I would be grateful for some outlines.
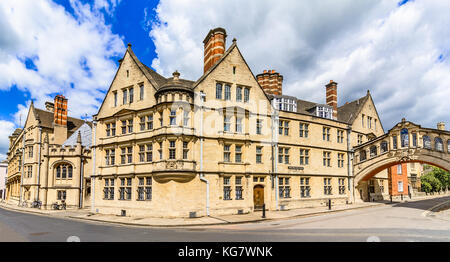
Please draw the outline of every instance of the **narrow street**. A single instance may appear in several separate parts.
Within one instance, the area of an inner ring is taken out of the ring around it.
[[[317,216],[243,224],[235,224],[215,226],[200,226],[180,228],[157,228],[122,226],[111,224],[56,218],[6,210],[0,208],[0,241],[65,242],[71,236],[81,241],[98,242],[132,241],[145,242],[159,241],[200,242],[224,242],[228,241],[239,242],[246,241],[255,242],[268,241],[272,242],[281,241],[309,242],[314,241],[324,242],[331,241],[354,241],[358,242],[375,241],[387,241],[410,242],[418,241],[445,242],[450,242],[450,224],[449,220],[427,211],[438,204],[450,201],[450,196],[432,199],[386,205],[370,208],[353,210]]]

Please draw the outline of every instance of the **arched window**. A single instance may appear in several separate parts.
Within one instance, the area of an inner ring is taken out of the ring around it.
[[[64,163],[63,164],[59,164],[56,168],[56,179],[72,179],[73,175],[73,169],[72,165]]]
[[[67,178],[67,168],[64,164],[62,167],[62,177],[60,178],[65,179]]]
[[[405,128],[401,130],[401,147],[409,147],[409,140],[408,129]]]
[[[443,143],[441,138],[437,137],[435,139],[435,150],[439,151],[443,151]]]
[[[366,160],[366,152],[367,151],[363,150],[361,151],[360,152],[360,161],[362,161]]]
[[[431,140],[429,136],[423,136],[423,147],[429,149],[431,149]]]
[[[380,153],[383,153],[388,151],[388,143],[386,141],[382,141],[384,142],[381,142],[380,147]]]
[[[370,157],[375,157],[377,154],[377,147],[376,146],[372,146],[371,148],[370,146]]]

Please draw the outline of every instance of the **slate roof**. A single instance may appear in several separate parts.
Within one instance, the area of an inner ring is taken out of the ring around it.
[[[349,123],[349,124],[353,123],[356,117],[362,106],[366,101],[369,97],[369,95],[367,95],[363,97],[346,104],[345,104],[340,107],[338,107],[338,120],[344,122]]]
[[[92,129],[90,125],[86,122],[77,129],[63,144],[63,146],[75,146],[77,143],[78,135],[80,132],[81,138],[81,142],[82,146],[90,148],[92,144]]]
[[[150,68],[144,64],[142,62],[142,64],[147,71],[152,77],[154,79],[158,86],[155,88],[157,88],[163,85],[167,82],[167,79],[159,74],[155,71]]]
[[[36,117],[39,119],[42,127],[53,129],[54,113],[49,111],[39,109],[35,108]],[[68,133],[72,133],[85,123],[85,121],[84,120],[71,117],[67,117],[67,123]]]
[[[345,123],[352,124],[363,105],[369,97],[369,93],[363,97],[341,106],[342,107],[338,107],[338,113],[337,120]],[[310,115],[315,115],[309,110],[316,106],[324,105],[322,104],[308,101],[299,99],[295,98],[297,97],[282,95],[269,95],[270,99],[277,98],[283,98],[281,97],[295,99],[297,102],[297,113],[305,114]]]

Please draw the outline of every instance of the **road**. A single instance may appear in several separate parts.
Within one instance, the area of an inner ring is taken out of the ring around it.
[[[323,215],[282,220],[267,221],[258,223],[177,228],[158,228],[123,226],[110,224],[68,219],[64,219],[5,210],[0,208],[0,241],[65,242],[69,237],[73,236],[83,242],[117,242],[140,241],[151,242],[155,241],[178,242],[235,242],[288,241],[303,242],[354,241],[358,242],[379,241],[411,242],[415,241],[438,242],[450,242],[450,222],[438,217],[426,216],[427,210],[440,203],[450,201],[450,197],[442,197],[433,199],[387,205],[327,214]]]

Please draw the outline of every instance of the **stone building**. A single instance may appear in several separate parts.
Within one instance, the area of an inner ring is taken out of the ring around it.
[[[384,170],[372,178],[378,187],[369,193],[368,184],[355,190],[352,181],[352,148],[385,133],[369,90],[364,97],[338,106],[338,84],[332,80],[323,87],[318,87],[317,92],[324,92],[324,103],[305,101],[283,93],[283,76],[273,70],[267,70],[255,76],[242,55],[235,40],[226,48],[227,33],[222,27],[210,30],[204,40],[204,73],[196,80],[183,79],[180,72],[175,71],[171,77],[162,76],[143,64],[136,56],[129,45],[100,108],[94,117],[93,136],[92,210],[101,213],[136,215],[167,217],[188,217],[223,214],[234,214],[252,212],[265,206],[268,210],[278,210],[326,205],[330,198],[334,204],[361,201],[371,195],[382,198],[389,194],[387,190],[388,172]]]
[[[23,129],[17,129],[10,137],[10,144],[8,152],[8,171],[6,185],[6,198],[8,202],[28,206],[35,200],[42,201],[42,208],[50,208],[53,203],[60,203],[65,200],[68,208],[77,208],[84,207],[90,203],[90,194],[89,181],[92,168],[90,159],[92,136],[91,123],[76,118],[68,117],[67,99],[59,94],[54,98],[54,103],[46,102],[46,110],[35,108],[32,102]]]
[[[4,200],[5,199],[6,191],[6,178],[7,174],[8,162],[5,160],[0,162],[0,200]]]

